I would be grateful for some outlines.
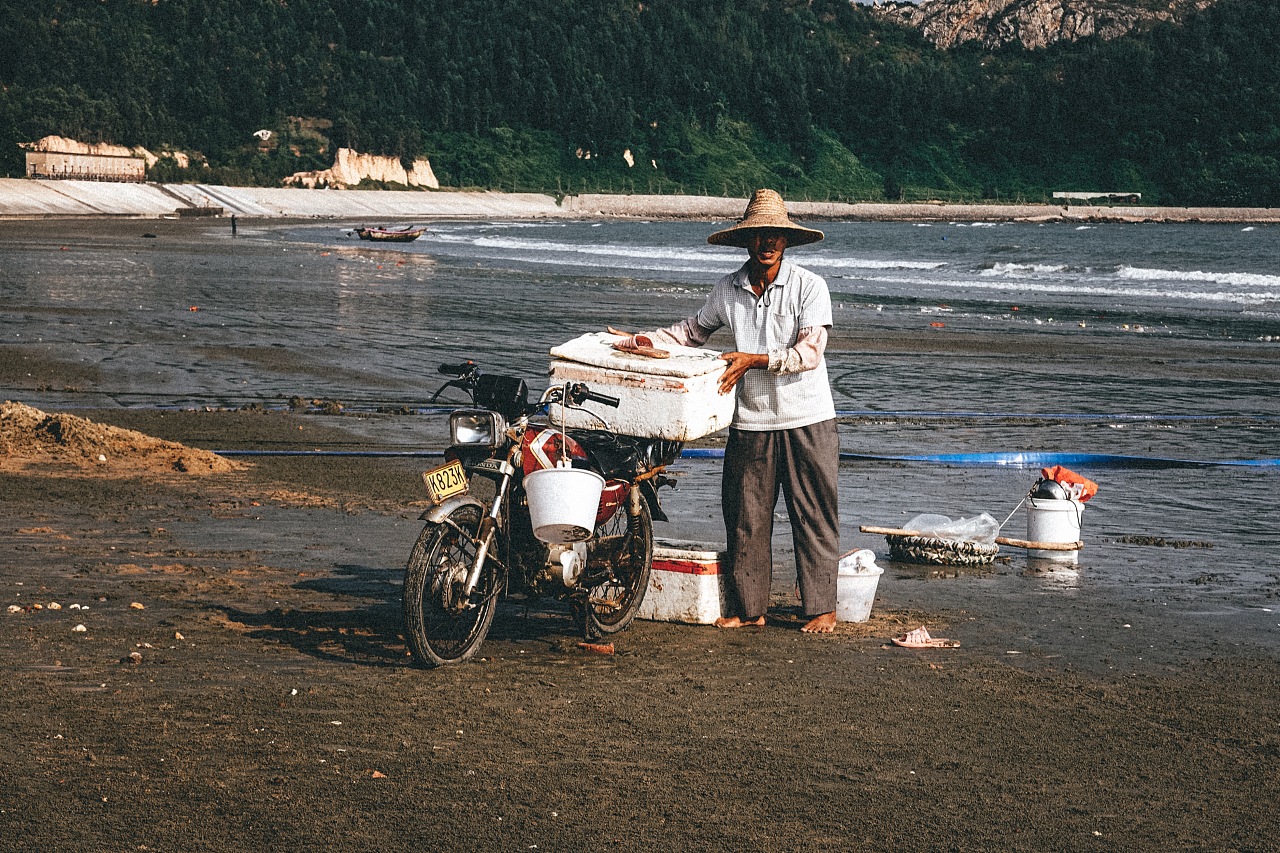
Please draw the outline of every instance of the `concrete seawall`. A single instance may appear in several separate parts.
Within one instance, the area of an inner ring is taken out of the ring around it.
[[[535,218],[567,216],[566,212],[551,195],[524,193],[329,190],[235,187],[198,184],[140,184],[81,181],[49,181],[0,178],[0,220],[104,216],[151,218],[197,214],[218,207],[223,215],[247,218],[302,218],[387,220],[421,218]]]
[[[695,196],[586,194],[565,197],[559,204],[552,195],[532,193],[389,191],[232,187],[198,184],[154,184],[0,179],[0,219],[100,217],[158,218],[205,214],[216,208],[223,215],[250,218],[333,219],[379,221],[440,218],[527,219],[550,218],[678,218],[732,220],[741,216],[746,199]],[[1050,205],[795,202],[788,202],[793,216],[818,220],[881,221],[1072,221],[1280,223],[1280,209],[1238,208],[1101,207]]]

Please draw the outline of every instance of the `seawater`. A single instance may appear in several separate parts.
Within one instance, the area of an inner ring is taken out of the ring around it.
[[[824,223],[825,241],[790,251],[790,258],[825,276],[831,289],[836,326],[828,366],[838,410],[859,424],[844,440],[847,452],[912,455],[1000,451],[1072,451],[1220,461],[1276,457],[1280,412],[1280,243],[1277,228],[1223,225],[958,223]],[[705,236],[725,222],[606,222],[440,223],[398,253],[409,262],[396,280],[363,279],[371,323],[384,312],[388,286],[397,293],[419,343],[441,357],[471,356],[493,369],[538,376],[546,349],[568,338],[609,325],[630,330],[655,327],[695,313],[713,280],[741,264],[742,251],[706,245]],[[399,346],[404,330],[383,329],[363,336],[371,347]],[[305,227],[290,233],[297,240],[331,243],[334,230]],[[403,367],[402,353],[390,348],[381,354],[391,372]],[[964,421],[939,443],[939,420]],[[414,276],[411,261],[430,261],[430,268]],[[729,345],[723,334],[712,345]]]
[[[859,457],[1032,452],[1107,454],[1132,458],[1132,463],[1076,468],[1102,486],[1082,520],[1086,549],[1069,571],[1027,565],[1016,551],[1013,567],[968,581],[966,596],[1138,596],[1171,604],[1185,615],[1222,616],[1273,632],[1280,628],[1280,560],[1276,556],[1278,468],[1265,465],[1194,464],[1275,460],[1280,452],[1280,231],[1268,225],[937,223],[821,223],[827,239],[787,254],[829,281],[836,323],[828,360],[845,452]],[[513,373],[541,389],[549,347],[590,330],[652,328],[694,314],[715,279],[741,264],[742,251],[708,246],[705,236],[728,223],[613,221],[468,222],[434,222],[418,242],[393,246],[362,244],[340,225],[242,223],[235,239],[224,224],[211,224],[198,240],[171,235],[112,237],[13,240],[0,231],[0,313],[5,345],[83,365],[97,374],[80,389],[10,387],[2,395],[41,407],[281,405],[291,397],[338,400],[352,408],[428,411],[441,363],[473,358],[488,370]],[[882,538],[859,533],[859,525],[897,526],[920,512],[1009,517],[1006,535],[1023,536],[1026,523],[1017,506],[1039,472],[1015,465],[975,467],[865,459],[846,461],[841,479],[845,544],[885,551]],[[718,538],[716,461],[681,461],[681,489],[670,498],[675,534],[711,542]],[[441,446],[440,416],[407,417],[410,427],[362,427],[410,448]],[[911,572],[881,579],[890,588]]]
[[[1069,413],[1132,410],[1145,414],[1256,414],[1267,395],[1248,381],[1252,345],[1280,341],[1280,253],[1277,228],[1222,225],[1098,225],[1002,223],[824,223],[827,237],[822,243],[791,250],[790,258],[825,276],[832,291],[838,332],[850,335],[914,331],[938,324],[952,332],[988,332],[1010,345],[1022,343],[1031,353],[1027,365],[1003,364],[1014,381],[1000,382],[1000,410],[1045,411],[1043,393],[1052,391],[1053,376],[1075,379],[1059,367],[1095,344],[1143,347],[1151,340],[1239,342],[1240,369],[1202,384],[1188,374],[1180,386],[1149,393],[1140,376],[1110,381],[1098,364],[1077,393],[1059,395],[1056,409]],[[492,309],[494,297],[508,300],[507,318],[520,332],[551,341],[578,318],[602,314],[622,323],[650,325],[692,312],[714,279],[740,265],[742,251],[705,245],[705,234],[722,224],[613,222],[467,223],[435,226],[403,252],[438,259],[477,308]],[[913,408],[918,386],[901,371],[886,382],[841,383],[839,371],[858,367],[832,359],[842,408],[890,412]],[[1001,375],[965,376],[951,364],[920,367],[938,380],[933,409],[970,410]],[[1280,404],[1270,402],[1266,412],[1280,415]],[[912,391],[893,395],[905,382]]]

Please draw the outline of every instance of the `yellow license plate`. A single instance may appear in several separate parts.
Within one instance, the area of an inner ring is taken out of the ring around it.
[[[434,469],[424,472],[422,476],[427,489],[428,497],[437,505],[443,503],[446,499],[467,492],[468,480],[460,461],[454,460]]]

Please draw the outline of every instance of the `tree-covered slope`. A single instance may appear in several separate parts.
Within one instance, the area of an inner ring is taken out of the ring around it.
[[[155,170],[155,177],[271,183],[292,172],[327,165],[336,146],[399,156],[427,155],[444,184],[519,189],[743,193],[755,185],[771,184],[797,197],[852,199],[909,196],[1040,198],[1055,189],[1141,190],[1151,202],[1280,205],[1280,68],[1270,58],[1280,38],[1280,5],[1270,0],[1224,0],[1184,20],[1112,41],[1090,39],[1031,52],[1018,47],[937,49],[920,36],[842,0],[222,0],[49,0],[8,4],[0,23],[0,170],[20,175],[23,161],[16,143],[54,133],[79,139],[201,152],[210,168]],[[260,148],[253,132],[273,129],[278,146]],[[289,119],[321,119],[322,136]]]

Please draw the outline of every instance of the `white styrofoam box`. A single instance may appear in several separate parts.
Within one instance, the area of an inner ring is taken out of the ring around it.
[[[573,428],[599,429],[605,426],[618,434],[683,441],[690,441],[726,428],[733,418],[735,395],[718,393],[719,379],[726,365],[717,352],[705,349],[663,345],[671,356],[661,360],[614,350],[611,345],[621,337],[606,333],[590,333],[551,349],[550,382],[554,384],[568,381],[585,383],[598,393],[620,398],[621,403],[616,409],[589,400],[580,408],[551,406],[551,422]]]
[[[697,550],[697,546],[674,547],[655,543],[649,587],[637,613],[637,617],[651,620],[699,624],[710,624],[722,616],[727,607],[727,578],[721,574],[723,554],[717,551]]]

